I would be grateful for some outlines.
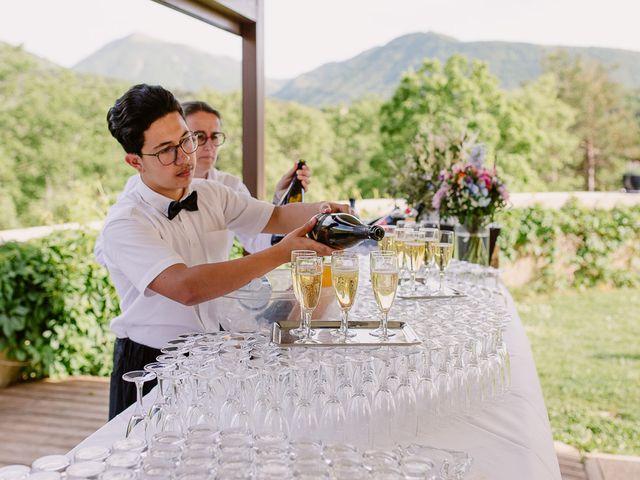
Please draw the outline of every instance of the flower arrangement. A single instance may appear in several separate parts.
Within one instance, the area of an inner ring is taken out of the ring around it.
[[[390,185],[393,195],[403,195],[409,204],[421,210],[426,207],[428,211],[431,207],[433,198],[440,185],[439,175],[440,171],[468,157],[472,147],[475,143],[476,135],[472,132],[456,130],[448,125],[441,126],[437,129],[438,133],[433,133],[436,129],[430,125],[423,125],[413,140],[407,154],[402,158],[391,162],[391,172]]]
[[[472,148],[468,160],[457,162],[448,168],[442,169],[438,177],[439,185],[432,199],[432,207],[440,212],[440,218],[450,218],[455,217],[472,233],[487,225],[493,218],[496,212],[505,207],[509,198],[508,190],[502,181],[497,175],[495,166],[491,169],[485,168],[484,164],[485,150],[483,145],[477,144]]]

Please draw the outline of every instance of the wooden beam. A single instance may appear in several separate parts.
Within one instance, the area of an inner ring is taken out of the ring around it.
[[[243,136],[243,180],[254,198],[264,199],[265,194],[264,181],[264,46],[263,0],[256,0],[257,16],[255,23],[246,23],[242,25],[243,48],[242,69]]]
[[[221,29],[237,35],[241,35],[241,16],[232,14],[225,8],[215,6],[216,2],[204,2],[189,0],[152,0],[158,3],[190,16]]]

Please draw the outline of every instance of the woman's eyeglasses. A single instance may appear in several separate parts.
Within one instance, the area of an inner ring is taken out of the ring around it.
[[[196,137],[199,146],[204,146],[209,138],[214,146],[219,146],[225,143],[226,137],[223,132],[212,132],[209,136],[203,131],[195,131],[194,134]]]

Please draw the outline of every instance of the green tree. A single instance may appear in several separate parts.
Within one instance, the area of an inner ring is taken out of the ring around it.
[[[376,196],[375,186],[377,182],[378,173],[372,167],[371,160],[380,154],[382,150],[379,131],[380,127],[380,108],[382,104],[382,100],[376,97],[366,97],[355,101],[349,105],[340,105],[333,107],[328,107],[323,110],[329,124],[334,133],[334,141],[331,147],[331,154],[338,166],[335,178],[339,191],[340,198],[345,199],[349,197],[358,198]]]
[[[447,125],[451,131],[476,131],[481,142],[485,143],[491,156],[500,139],[500,132],[498,120],[506,104],[505,93],[499,88],[497,78],[490,73],[486,64],[476,61],[471,62],[464,56],[454,55],[443,65],[437,60],[427,59],[416,72],[410,71],[404,75],[392,98],[381,107],[381,141],[384,152],[373,161],[373,166],[379,173],[380,187],[386,187],[390,161],[402,161],[410,151],[417,134],[439,129]]]
[[[573,175],[562,175],[577,140],[568,131],[575,114],[559,97],[558,87],[551,77],[544,77],[511,93],[499,89],[497,78],[489,73],[486,64],[468,60],[461,55],[450,58],[444,66],[434,60],[427,60],[416,73],[410,72],[404,77],[394,95],[381,109],[381,135],[384,152],[372,163],[388,177],[388,164],[393,162],[395,169],[412,168],[407,162],[415,162],[425,158],[425,146],[435,139],[453,141],[467,135],[473,135],[477,142],[486,145],[487,161],[495,163],[500,175],[512,191],[545,190],[550,187],[569,186]],[[418,172],[428,165],[444,166],[437,162],[421,161],[423,166],[415,172],[433,179],[433,172]],[[402,186],[397,183],[394,193],[403,193]],[[445,146],[436,150],[444,152],[449,148]]]
[[[308,197],[311,201],[334,198],[340,193],[340,187],[337,183],[340,167],[331,150],[334,143],[334,133],[324,115],[319,110],[291,102],[268,100],[266,104],[265,147],[265,159],[267,199],[272,197],[275,184],[285,171],[289,170],[297,159],[305,159],[313,172],[313,184]]]
[[[0,141],[3,152],[3,163],[14,166],[11,181],[19,186],[12,198],[16,213],[15,224],[30,225],[78,220],[77,213],[82,211],[86,220],[104,216],[106,203],[102,199],[103,184],[106,191],[119,192],[130,172],[123,161],[121,149],[111,137],[106,127],[106,110],[125,89],[121,84],[105,81],[96,77],[84,76],[38,61],[19,48],[0,47],[2,70],[0,77]]]
[[[571,132],[571,126],[575,120],[576,111],[559,98],[559,89],[555,78],[550,75],[543,75],[535,81],[511,92],[507,98],[507,106],[500,120],[501,139],[496,148],[499,166],[508,185],[521,190],[573,190],[579,188],[579,180],[571,173],[575,168],[575,159],[573,154],[580,140]]]
[[[562,51],[545,58],[545,70],[555,75],[558,82],[560,98],[578,112],[572,130],[581,140],[577,151],[578,161],[578,171],[584,177],[584,185],[590,192],[599,189],[614,189],[619,187],[620,179],[627,161],[640,156],[640,129],[626,98],[626,93],[622,87],[610,79],[610,71],[601,64],[577,56],[572,58]]]

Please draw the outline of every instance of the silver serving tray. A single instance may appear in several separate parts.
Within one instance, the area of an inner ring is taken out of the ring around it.
[[[330,330],[339,328],[341,322],[325,320],[312,321],[311,328],[318,333],[313,337],[318,343],[294,343],[299,338],[290,334],[290,330],[297,328],[300,323],[292,321],[279,321],[274,323],[272,327],[272,343],[281,347],[361,347],[390,346],[409,346],[422,344],[420,340],[414,331],[406,322],[398,321],[388,321],[388,330],[396,335],[389,336],[389,340],[385,341],[369,334],[379,327],[379,321],[361,321],[355,320],[349,322],[349,330],[355,332],[355,336],[351,337],[345,342],[330,334]]]

